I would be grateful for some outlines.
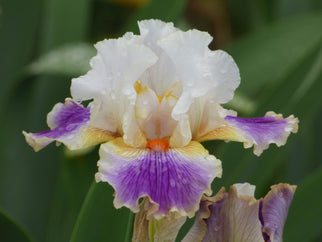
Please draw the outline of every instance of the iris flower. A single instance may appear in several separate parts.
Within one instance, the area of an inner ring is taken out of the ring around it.
[[[243,142],[246,148],[254,146],[254,154],[259,155],[271,144],[284,145],[289,134],[297,131],[298,120],[292,116],[285,118],[273,112],[267,112],[264,118],[240,118],[234,111],[225,109],[221,106],[231,100],[240,82],[239,69],[230,55],[220,50],[212,51],[207,47],[213,38],[207,33],[196,30],[182,31],[174,27],[172,23],[167,23],[157,20],[139,21],[140,36],[128,32],[122,38],[105,40],[96,43],[97,55],[90,60],[91,70],[85,75],[72,80],[71,89],[71,98],[67,98],[64,103],[57,103],[47,117],[47,122],[50,130],[38,133],[24,133],[28,143],[37,151],[54,141],[65,144],[70,150],[81,149],[100,144],[98,171],[95,176],[97,182],[108,182],[115,190],[114,206],[118,208],[125,206],[135,212],[139,211],[139,198],[149,199],[148,215],[158,221],[173,212],[179,216],[187,216],[192,217],[199,208],[199,204],[203,194],[211,195],[211,182],[222,175],[221,161],[211,154],[200,144],[204,140],[219,140]],[[85,107],[81,103],[85,101],[90,103]]]

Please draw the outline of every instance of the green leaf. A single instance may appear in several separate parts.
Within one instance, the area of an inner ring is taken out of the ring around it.
[[[1,13],[0,32],[0,71],[1,75],[0,88],[0,116],[3,117],[5,108],[6,108],[8,99],[16,84],[20,80],[21,70],[23,66],[27,63],[32,56],[33,44],[37,37],[36,31],[39,21],[39,15],[41,11],[41,0],[19,1],[21,0],[12,0],[8,1],[1,1],[0,9]]]
[[[239,67],[241,73],[242,81],[238,90],[244,94],[248,95],[257,96],[261,94],[285,76],[288,71],[294,69],[308,53],[315,49],[321,42],[322,32],[317,30],[322,24],[322,17],[321,13],[316,13],[303,16],[298,16],[276,22],[250,34],[238,42],[234,43],[227,51],[233,56]]]
[[[293,202],[292,202],[287,221],[285,226],[284,233],[284,240],[287,241],[303,241],[303,242],[316,240],[320,234],[321,236],[322,212],[322,196],[321,192],[322,176],[322,167],[306,178],[303,182],[299,184],[295,194]]]
[[[34,104],[28,99],[33,91],[33,82],[23,82],[15,89],[15,93],[10,100],[10,107],[5,114],[5,118],[2,122],[0,128],[1,137],[0,142],[0,195],[0,205],[3,210],[25,228],[30,234],[35,241],[44,241],[45,234],[48,215],[49,205],[52,198],[52,194],[59,166],[59,154],[53,145],[44,150],[36,153],[27,145],[22,134],[22,130],[35,131],[40,131],[46,127],[45,119],[46,115],[53,105],[50,100],[55,96],[63,94],[60,89],[60,86],[55,83],[48,85],[47,95],[47,99],[42,99],[41,101]]]
[[[47,225],[46,236],[46,242],[69,241],[73,229],[85,197],[91,185],[94,175],[97,170],[96,162],[98,159],[98,149],[94,149],[94,151],[88,154],[70,156],[66,156],[66,152],[64,152],[65,155],[61,158],[59,175],[52,201],[50,203],[51,207],[50,208],[49,220]],[[67,154],[71,154],[69,150]]]
[[[78,200],[78,204],[72,204],[72,200],[63,192],[59,192],[61,181],[60,164],[65,158],[60,155],[61,150],[51,145],[38,153],[34,152],[26,143],[22,134],[22,130],[37,132],[47,129],[46,116],[56,102],[63,101],[69,94],[70,82],[61,77],[53,78],[44,77],[33,79],[23,78],[21,74],[23,67],[31,57],[67,42],[83,42],[86,35],[86,24],[82,21],[87,21],[88,6],[89,0],[76,0],[68,1],[60,0],[32,1],[24,2],[12,0],[4,2],[4,16],[1,25],[1,72],[2,76],[0,89],[1,95],[1,120],[0,130],[1,134],[0,145],[0,207],[26,229],[34,241],[43,242],[53,234],[69,237],[78,212],[86,191],[82,193],[77,190],[72,193]],[[59,213],[54,214],[54,210],[61,204],[57,201],[63,201],[66,210],[61,209],[60,211],[68,211],[69,204],[73,213],[67,216]],[[81,178],[84,182],[78,182],[78,185],[86,188],[86,179]],[[69,188],[70,177],[62,187]],[[65,225],[64,230],[65,235],[60,234],[63,225]],[[39,31],[39,27],[43,27],[43,32]],[[64,222],[53,222],[59,219]],[[92,179],[94,171],[88,179]],[[55,241],[65,241],[59,238]],[[51,228],[46,228],[49,223]]]
[[[0,227],[1,241],[10,242],[32,242],[31,238],[30,237],[27,233],[27,232],[22,229],[19,225],[5,214],[4,213],[0,211]]]
[[[42,56],[28,67],[28,71],[32,74],[44,74],[74,76],[79,76],[85,74],[89,69],[89,61],[96,53],[93,45],[85,43],[70,43],[62,46],[53,50]]]
[[[128,235],[127,230],[128,217],[130,212],[128,209],[124,208],[117,210],[112,206],[113,202],[113,189],[108,183],[95,183],[94,181],[88,193],[80,213],[72,235],[71,242],[84,242],[93,241],[97,242],[114,241],[116,242],[125,240]]]

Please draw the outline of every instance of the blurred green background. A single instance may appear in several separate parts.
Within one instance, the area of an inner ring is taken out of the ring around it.
[[[234,99],[225,106],[236,109],[242,117],[262,116],[268,111],[273,110],[286,116],[293,114],[301,119],[299,133],[291,135],[286,145],[280,148],[273,145],[258,158],[249,149],[245,151],[240,143],[210,142],[203,144],[223,162],[223,179],[215,179],[213,184],[214,194],[222,186],[228,187],[236,182],[249,182],[257,186],[256,194],[258,198],[265,195],[271,185],[281,182],[287,182],[298,186],[284,231],[284,241],[322,241],[322,144],[321,140],[322,134],[322,2],[318,0],[155,0],[148,1],[124,0],[106,1],[102,0],[1,0],[0,7],[0,241],[71,242],[88,241],[128,241],[131,233],[131,218],[127,209],[116,210],[113,206],[113,189],[107,184],[95,184],[94,179],[98,157],[97,148],[87,152],[70,153],[62,145],[58,148],[53,144],[36,154],[25,142],[21,130],[37,132],[47,129],[45,118],[55,103],[61,102],[69,95],[70,79],[85,73],[89,69],[88,60],[96,54],[92,44],[105,38],[117,37],[128,31],[138,32],[136,20],[155,18],[174,22],[176,26],[183,29],[196,28],[209,32],[214,38],[211,48],[225,50],[233,56],[240,69],[242,81]],[[180,233],[179,240],[189,226],[189,222]]]

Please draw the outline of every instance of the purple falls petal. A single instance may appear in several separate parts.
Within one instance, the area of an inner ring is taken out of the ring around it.
[[[271,191],[265,196],[265,198],[260,200],[259,211],[259,218],[262,225],[262,231],[265,241],[273,242],[277,242],[282,241],[282,237],[283,229],[287,218],[288,212],[297,186],[292,186],[288,184],[279,184],[271,187]]]
[[[85,148],[106,140],[109,140],[111,136],[107,131],[103,131],[89,126],[90,118],[90,109],[86,108],[82,105],[77,103],[71,99],[66,99],[64,103],[57,103],[47,117],[47,122],[50,129],[39,133],[27,133],[23,131],[28,144],[33,147],[35,151],[38,151],[49,144],[56,140],[57,141],[65,144],[68,148],[72,149]]]
[[[111,184],[114,188],[116,192],[114,203],[115,207],[118,208],[125,206],[135,212],[139,212],[138,205],[138,200],[142,197],[148,197],[154,206],[150,211],[155,219],[159,219],[172,212],[176,212],[183,216],[193,216],[199,206],[199,202],[203,193],[211,194],[210,184],[215,177],[220,177],[222,171],[221,166],[221,162],[211,155],[197,142],[192,142],[187,146],[183,148],[171,148],[167,151],[162,152],[158,152],[148,149],[140,149],[127,146],[120,137],[101,146],[100,152],[99,171],[96,175],[96,181],[105,181]]]
[[[296,133],[298,128],[298,119],[292,115],[287,118],[283,119],[282,115],[278,115],[273,112],[269,112],[262,118],[242,118],[231,116],[226,116],[225,120],[227,123],[228,127],[232,128],[232,132],[234,132],[236,136],[232,140],[244,142],[245,149],[254,145],[254,153],[259,156],[263,150],[267,149],[270,143],[274,143],[278,146],[285,145],[287,138],[291,132]]]
[[[254,146],[254,153],[259,156],[265,149],[267,149],[270,143],[275,143],[278,147],[285,144],[290,133],[296,133],[298,129],[298,119],[292,115],[284,119],[281,114],[276,114],[273,112],[267,112],[264,118],[242,118],[228,115],[224,119],[224,123],[218,127],[202,136],[195,139],[200,142],[210,140],[214,140],[218,139],[221,140],[243,142],[246,149]]]

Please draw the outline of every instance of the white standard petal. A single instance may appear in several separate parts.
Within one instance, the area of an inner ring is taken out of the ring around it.
[[[161,48],[169,55],[175,66],[180,80],[183,86],[183,93],[174,109],[172,114],[174,118],[178,119],[181,114],[186,113],[189,109],[193,98],[199,97],[204,95],[209,92],[218,103],[224,103],[228,101],[233,97],[233,93],[236,87],[239,85],[240,79],[239,71],[237,66],[231,57],[223,51],[212,51],[207,47],[213,38],[208,33],[195,30],[189,30],[191,31],[184,32],[178,31],[158,42]]]
[[[90,62],[92,69],[85,75],[72,80],[71,92],[73,97],[78,101],[87,100],[93,98],[99,98],[108,95],[117,95],[122,93],[132,98],[135,97],[135,91],[133,87],[134,83],[145,70],[156,62],[158,58],[151,50],[151,49],[141,44],[137,44],[135,39],[131,38],[128,33],[124,38],[105,40],[97,43],[95,46],[99,53]]]
[[[150,48],[158,57],[158,61],[145,72],[140,78],[144,86],[148,86],[154,90],[158,95],[162,95],[164,91],[168,88],[172,86],[178,81],[179,81],[174,64],[168,55],[157,43],[158,41],[163,39],[175,32],[180,31],[173,26],[173,23],[166,23],[159,20],[146,20],[138,22],[139,27],[142,38],[142,43]]]
[[[123,37],[118,39],[104,40],[94,45],[99,52],[91,61],[92,69],[85,75],[72,80],[71,92],[73,97],[78,101],[93,99],[95,100],[91,105],[91,124],[95,127],[105,129],[123,134],[123,124],[124,116],[127,116],[126,120],[130,120],[129,113],[133,114],[133,110],[128,109],[134,109],[136,94],[134,84],[143,72],[157,61],[157,56],[153,53],[151,49],[139,43],[141,37],[133,35],[132,33],[126,33]]]

